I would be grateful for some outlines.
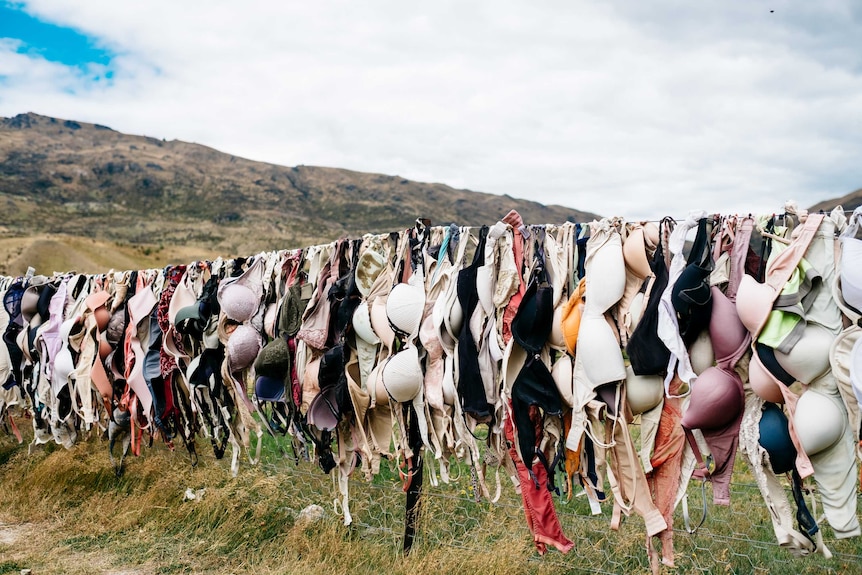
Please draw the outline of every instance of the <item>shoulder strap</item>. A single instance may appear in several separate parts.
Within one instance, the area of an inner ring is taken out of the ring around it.
[[[745,217],[737,226],[732,245],[730,259],[730,275],[726,295],[731,301],[735,301],[737,291],[743,275],[745,274],[745,266],[751,235],[754,225],[754,220],[750,217]]]
[[[824,214],[812,214],[807,217],[805,224],[801,227],[799,235],[783,251],[767,264],[767,272],[766,283],[775,289],[775,299],[789,280],[811,243],[824,217]]]

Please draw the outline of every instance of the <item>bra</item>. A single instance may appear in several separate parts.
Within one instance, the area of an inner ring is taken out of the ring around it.
[[[709,323],[709,331],[718,364],[703,371],[692,386],[691,399],[681,424],[688,429],[720,429],[732,422],[742,411],[744,404],[743,386],[738,374],[732,370],[739,358],[744,354],[750,340],[749,335],[735,313],[734,306],[718,288],[713,285],[712,289],[715,308]]]
[[[768,262],[765,283],[759,283],[751,275],[745,275],[741,278],[736,299],[737,312],[741,321],[754,337],[760,334],[772,310],[773,305],[805,254],[824,216],[820,214],[811,214],[789,246]]]
[[[759,444],[767,451],[773,471],[777,474],[786,473],[794,469],[797,452],[790,436],[787,417],[777,405],[768,402],[764,403],[759,423]]]
[[[709,325],[709,332],[716,361],[719,365],[726,363],[732,368],[739,359],[745,352],[750,342],[750,337],[748,332],[737,314],[736,307],[718,287],[714,286],[711,288],[713,304],[713,308]]]
[[[683,428],[692,429],[713,430],[723,428],[732,422],[741,412],[744,406],[744,395],[742,386],[735,372],[722,367],[711,367],[702,373],[693,384],[689,404],[682,421]]]
[[[807,455],[812,456],[825,451],[837,443],[844,434],[847,423],[847,414],[834,398],[814,389],[808,389],[799,397],[793,417],[796,434],[803,449]]]
[[[261,375],[256,378],[255,385],[255,395],[258,401],[280,402],[284,400],[285,392],[285,387],[284,380],[280,378],[265,376]]]
[[[835,336],[825,328],[813,323],[806,324],[800,340],[787,354],[775,349],[774,355],[777,362],[786,373],[793,377],[795,381],[810,384],[831,369],[829,354]]]
[[[679,277],[672,287],[671,296],[671,302],[677,314],[680,333],[683,341],[688,347],[702,331],[708,327],[712,309],[712,294],[709,282],[709,277],[714,265],[709,247],[708,218],[701,218],[698,223],[698,231],[686,265]]]
[[[579,328],[577,344],[585,374],[590,384],[594,387],[607,383],[625,379],[626,375],[619,339],[605,317],[604,313],[622,298],[625,287],[625,270],[620,235],[607,219],[591,224],[592,234],[587,244],[586,275],[586,300]]]
[[[578,335],[584,307],[584,298],[586,290],[586,278],[581,278],[575,290],[562,308],[560,321],[561,323],[561,329],[568,353],[574,355],[576,350]]]
[[[842,252],[840,277],[841,289],[844,301],[858,312],[862,312],[862,240],[855,239],[862,217],[862,206],[858,206],[854,211],[849,220],[847,228],[841,235]]]
[[[623,256],[626,267],[629,270],[637,277],[643,280],[651,274],[651,271],[644,243],[644,235],[642,227],[636,227],[630,231],[623,244]]]
[[[665,290],[669,281],[669,274],[665,263],[663,247],[659,244],[655,252],[652,263],[652,271],[655,276],[650,289],[650,296],[636,326],[629,339],[626,348],[633,372],[638,375],[651,375],[662,374],[667,368],[670,357],[670,352],[665,344],[658,336],[659,309],[661,297]]]

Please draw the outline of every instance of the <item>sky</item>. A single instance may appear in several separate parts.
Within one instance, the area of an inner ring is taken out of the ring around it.
[[[722,213],[773,213],[791,198],[803,207],[862,188],[862,3],[857,0],[680,0],[392,1],[113,0],[0,1],[0,117],[26,112],[107,125],[122,132],[201,143],[238,156],[284,165],[318,165],[381,173],[632,218],[684,217],[693,208]]]

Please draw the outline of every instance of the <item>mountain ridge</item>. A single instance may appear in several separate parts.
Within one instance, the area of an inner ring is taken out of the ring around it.
[[[862,187],[843,196],[822,201],[808,208],[810,212],[817,212],[822,211],[827,212],[838,206],[840,206],[850,213],[862,204]]]
[[[416,182],[396,176],[306,165],[288,167],[241,158],[201,144],[121,133],[106,126],[27,113],[0,119],[0,202],[0,236],[43,234],[66,234],[122,243],[161,245],[197,245],[232,256],[267,249],[290,248],[331,241],[345,235],[356,237],[366,233],[383,233],[408,227],[418,217],[429,217],[434,224],[482,225],[494,223],[513,208],[530,224],[590,221],[598,215],[556,205],[547,206],[528,200],[457,189],[444,184]]]

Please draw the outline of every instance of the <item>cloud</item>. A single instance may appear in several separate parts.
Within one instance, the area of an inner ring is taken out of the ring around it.
[[[692,207],[728,212],[775,211],[790,197],[806,205],[862,186],[862,53],[853,49],[862,35],[862,15],[852,0],[696,3],[674,0],[650,2],[435,2],[421,7],[401,2],[247,3],[161,0],[144,3],[106,1],[38,0],[24,3],[27,12],[47,21],[79,30],[113,53],[111,82],[102,82],[0,44],[0,116],[30,111],[110,125],[121,131],[200,142],[237,155],[283,164],[324,165],[384,173],[630,217],[684,216]]]

